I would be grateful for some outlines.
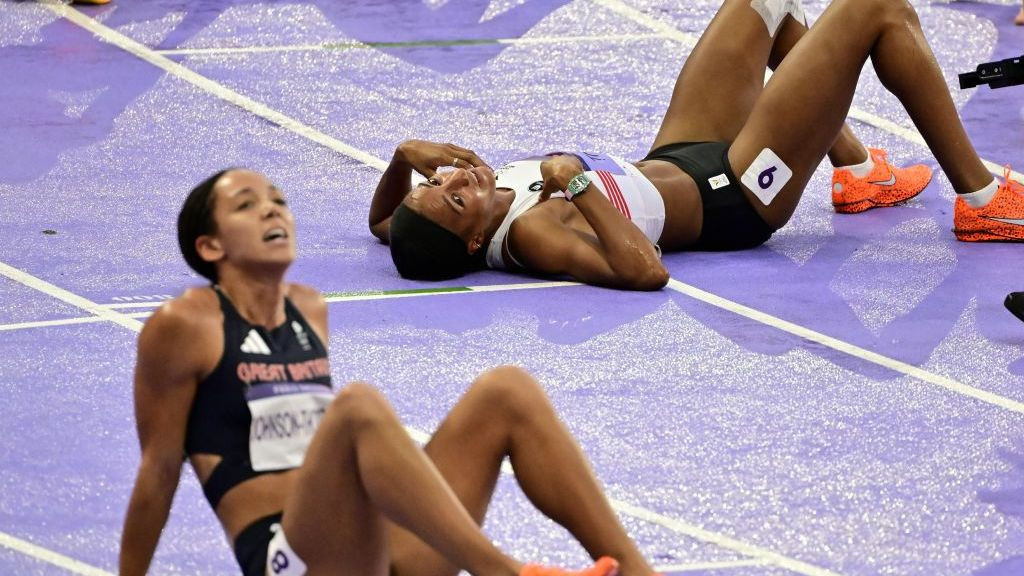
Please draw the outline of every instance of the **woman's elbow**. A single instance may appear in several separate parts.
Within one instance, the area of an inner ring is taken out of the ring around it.
[[[656,291],[664,288],[667,284],[670,277],[666,268],[659,262],[634,271],[626,276],[627,281],[618,287],[630,290],[643,291]]]
[[[670,278],[668,271],[662,265],[654,269],[650,270],[643,277],[635,289],[646,291],[656,291],[664,288],[667,284]]]

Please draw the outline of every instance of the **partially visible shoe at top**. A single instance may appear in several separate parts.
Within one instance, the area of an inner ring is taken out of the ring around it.
[[[1010,178],[1011,170],[1007,167],[1004,172],[1004,178],[996,193],[986,205],[974,209],[961,198],[957,198],[954,205],[954,232],[958,240],[970,242],[994,241],[999,242],[1024,242],[1024,185]]]
[[[868,148],[874,167],[865,177],[859,177],[850,170],[839,168],[833,170],[832,187],[832,202],[836,212],[849,214],[862,212],[872,208],[898,205],[916,196],[927,187],[932,177],[932,170],[926,165],[914,165],[904,168],[897,167],[888,163],[887,154],[883,149]]]
[[[104,5],[109,3],[113,0],[72,0],[72,4],[91,5]]]
[[[571,571],[558,568],[547,567],[533,564],[524,565],[521,570],[519,576],[618,576],[618,562],[612,558],[608,557],[601,557],[595,564],[589,568],[581,571]]]

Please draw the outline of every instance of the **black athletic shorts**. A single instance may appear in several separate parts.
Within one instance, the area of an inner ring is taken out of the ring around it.
[[[770,238],[774,231],[759,215],[749,201],[731,168],[728,159],[729,144],[720,142],[689,142],[664,145],[650,152],[643,160],[658,160],[670,162],[691,176],[698,186],[703,206],[703,223],[701,233],[696,243],[685,248],[689,250],[724,251],[748,249],[761,245]],[[713,190],[711,179],[717,179],[721,186]],[[721,180],[723,175],[728,179],[727,185]]]
[[[234,548],[235,556],[245,576],[266,576],[267,553],[269,545],[275,533],[271,531],[271,527],[281,522],[282,514],[278,513],[259,519],[245,528],[235,540]]]

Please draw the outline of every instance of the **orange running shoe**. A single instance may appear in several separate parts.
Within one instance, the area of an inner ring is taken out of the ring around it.
[[[971,207],[961,198],[957,198],[954,205],[954,232],[958,240],[972,242],[990,241],[1015,242],[1024,242],[1024,185],[1009,178],[1011,170],[1008,166],[1004,168],[1003,182],[992,199],[986,206],[976,209]]]
[[[518,576],[617,576],[618,572],[618,562],[612,558],[608,557],[601,557],[593,566],[582,571],[574,572],[556,568],[547,567],[531,564],[523,566]]]
[[[851,171],[838,169],[833,170],[832,189],[832,201],[835,211],[841,213],[859,213],[875,207],[894,206],[915,197],[929,184],[933,171],[925,165],[915,165],[905,168],[894,167],[887,162],[887,153],[882,149],[868,148],[875,165],[871,173],[865,178],[858,178]]]

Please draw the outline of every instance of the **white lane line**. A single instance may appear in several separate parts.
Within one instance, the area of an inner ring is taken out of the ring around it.
[[[83,297],[77,295],[1,262],[0,263],[0,274],[28,287],[35,289],[57,299],[82,309],[93,315],[138,332],[142,328],[142,323],[117,312],[106,308]]]
[[[0,324],[0,331],[6,331],[71,325],[92,323],[107,322],[111,320],[97,316],[89,316],[87,317],[77,317],[53,320],[27,322],[7,324]],[[148,317],[151,313],[147,311],[128,314],[123,315],[126,317],[136,319]]]
[[[751,319],[766,325],[849,355],[938,386],[959,394],[1014,412],[1024,414],[1024,403],[964,384],[952,379],[888,357],[815,331],[713,294],[671,278],[668,288],[722,309]]]
[[[644,26],[662,36],[675,40],[689,48],[695,47],[700,38],[680,31],[674,26],[646,14],[617,0],[591,0],[591,2],[620,14],[636,23]]]
[[[769,563],[759,560],[737,560],[735,561],[711,562],[688,564],[667,565],[657,566],[655,569],[660,573],[672,573],[689,572],[713,570],[722,570],[734,568],[764,566]]]
[[[325,299],[329,303],[373,300],[380,300],[427,296],[439,296],[451,294],[482,293],[512,291],[574,286],[581,286],[581,283],[572,281],[553,281],[551,282],[533,282],[453,287],[396,290],[392,291],[374,291],[343,293],[324,293]],[[100,305],[108,309],[153,308],[160,306],[165,301],[152,301],[150,302],[114,303]],[[0,330],[4,329],[4,325],[0,325]],[[15,327],[19,325],[8,325]]]
[[[681,31],[669,24],[654,18],[625,4],[620,0],[589,0],[593,3],[622,14],[634,22],[647,27],[661,36],[669,38],[678,42],[689,48],[695,47],[699,37]],[[917,129],[904,126],[855,107],[851,106],[848,112],[848,118],[852,118],[927,148],[927,144]],[[993,174],[1002,177],[1004,171],[1003,166],[985,159],[981,159],[986,168]],[[1024,182],[1024,174],[1016,171],[1011,171],[1010,176],[1018,181]],[[765,77],[771,76],[769,70]]]
[[[714,532],[656,513],[645,508],[614,499],[609,499],[615,510],[642,520],[656,524],[698,540],[717,545],[721,547],[741,553],[752,558],[760,560],[764,563],[784,568],[793,572],[810,576],[840,576],[835,572],[788,557],[771,550],[757,546]]]
[[[0,532],[0,546],[2,546],[64,569],[75,574],[86,576],[114,576],[114,574],[52,551],[16,537]]]
[[[574,286],[581,286],[581,283],[573,281],[555,281],[553,282],[527,283],[492,285],[483,285],[471,287],[471,291],[476,292],[492,292],[529,289],[538,288],[548,288]]]
[[[262,46],[154,50],[155,53],[167,56],[211,56],[245,54],[363,49],[400,48],[404,47],[417,48],[436,46],[441,47],[452,47],[487,44],[518,45],[530,45],[599,42],[629,42],[642,40],[667,38],[661,34],[621,34],[619,35],[587,35],[556,37],[501,38],[493,39],[412,42],[392,42],[366,43],[355,40],[317,44]]]
[[[157,307],[166,302],[171,300],[171,297],[165,300],[141,302],[123,303],[109,303],[101,304],[101,306],[110,309],[123,309],[146,308],[152,308]]]

